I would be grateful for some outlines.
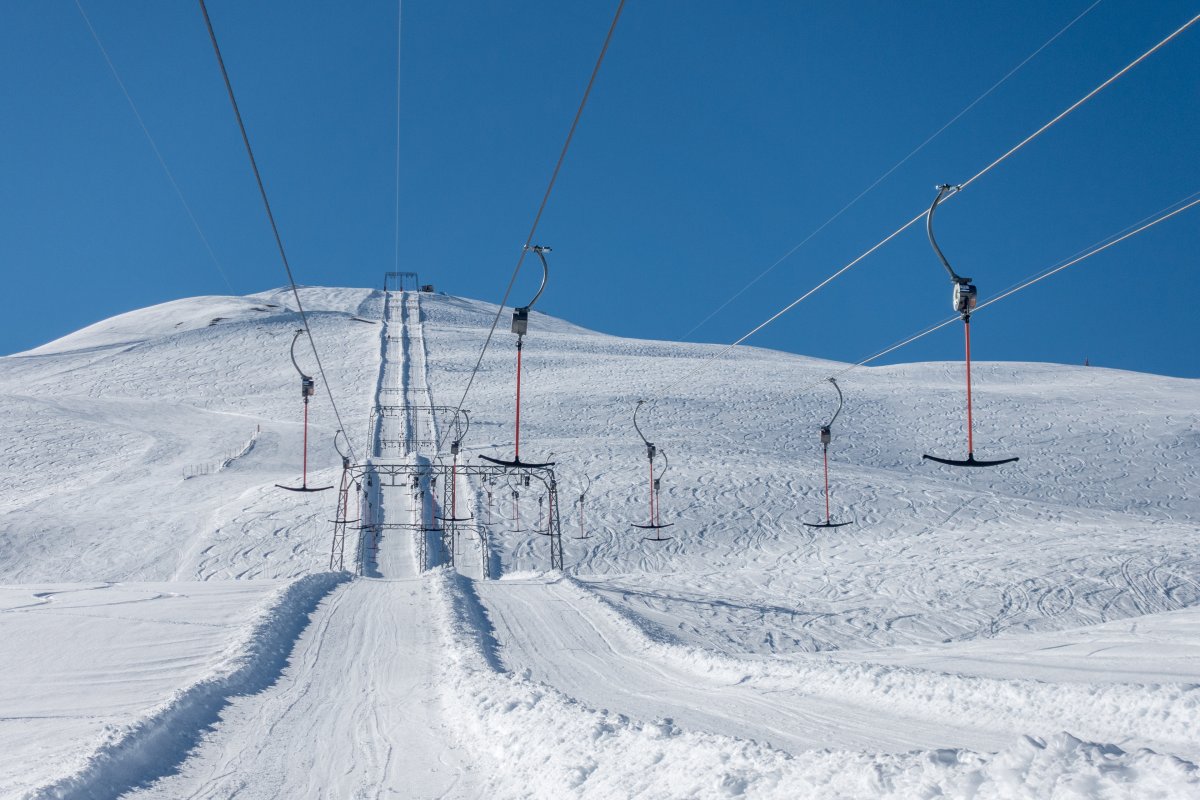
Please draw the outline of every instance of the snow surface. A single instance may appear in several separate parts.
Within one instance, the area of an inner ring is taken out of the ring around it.
[[[834,516],[856,524],[825,531],[803,526],[823,514],[818,427],[833,412],[833,392],[819,381],[843,365],[746,347],[708,362],[718,347],[612,338],[533,312],[524,353],[522,456],[557,461],[568,574],[549,573],[546,537],[511,532],[508,490],[460,481],[460,499],[491,531],[483,559],[463,540],[453,569],[419,573],[415,535],[388,528],[360,580],[327,573],[334,493],[284,494],[274,484],[299,482],[300,404],[287,348],[299,320],[284,290],[241,298],[192,298],[125,314],[0,362],[0,677],[0,795],[39,797],[383,797],[1200,797],[1200,560],[1194,549],[1200,505],[1200,382],[1094,368],[984,362],[975,364],[979,456],[1021,455],[1021,462],[991,470],[956,470],[921,461],[921,452],[962,456],[961,365],[952,362],[860,369],[839,379],[847,398],[830,450]],[[422,462],[438,455],[386,443],[426,438],[441,420],[413,414],[366,424],[375,403],[456,404],[496,307],[463,298],[307,287],[301,292],[356,452],[376,464]],[[468,455],[512,456],[513,337],[500,331],[472,388]],[[635,400],[653,399],[642,428],[671,458],[661,508],[672,540],[654,546],[628,526],[646,519],[645,452],[630,423]],[[311,484],[336,484],[332,410],[320,389],[312,402]],[[417,521],[421,512],[406,489],[374,489],[368,511],[385,523]],[[538,517],[536,492],[523,494],[519,511],[526,527]],[[237,453],[220,471],[184,479],[187,466],[221,461]],[[576,496],[591,475],[581,540]],[[977,354],[986,359],[986,326],[975,331]]]

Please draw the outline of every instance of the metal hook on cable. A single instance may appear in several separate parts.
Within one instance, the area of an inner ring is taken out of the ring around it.
[[[452,455],[458,455],[461,449],[461,445],[466,436],[471,424],[469,416],[469,411],[465,409],[459,409],[455,415],[454,419],[451,423],[455,430],[455,437],[451,443],[451,451]],[[460,415],[464,423],[460,421]]]
[[[527,305],[514,309],[512,321],[512,332],[522,337],[527,333],[529,312],[543,293],[548,280],[548,264],[544,254],[552,251],[552,247],[537,245],[526,245],[525,250],[531,250],[537,254],[541,262],[543,271],[540,285],[534,297]]]
[[[339,444],[339,437],[340,437],[346,440],[347,446],[349,446],[349,441],[343,430],[339,429],[335,434],[334,439],[334,445],[335,449],[342,458],[343,468],[345,470],[349,469],[350,465],[350,456],[344,452]]]
[[[943,184],[937,187],[938,192],[927,214],[927,235],[934,250],[955,285],[952,300],[953,307],[966,321],[976,306],[977,298],[977,290],[973,283],[971,278],[961,276],[956,273],[936,241],[933,231],[933,217],[937,207],[946,199],[959,191],[961,187]]]
[[[836,391],[838,396],[838,406],[832,418],[821,429],[821,440],[823,444],[829,444],[831,440],[831,430],[834,423],[840,414],[844,405],[844,398],[841,390],[835,378],[831,377],[827,380],[832,384]]]
[[[635,409],[633,417],[633,422],[636,432],[642,440],[646,447],[648,457],[652,462],[656,455],[656,448],[654,444],[648,440],[640,428],[638,424],[637,416],[641,408],[647,401],[643,400],[638,400]]]
[[[296,330],[290,347],[290,356],[294,367],[300,376],[302,385],[302,396],[305,404],[307,405],[310,399],[315,393],[315,383],[313,377],[307,374],[302,370],[297,361],[295,351],[295,345],[301,335],[306,331],[302,328]]]

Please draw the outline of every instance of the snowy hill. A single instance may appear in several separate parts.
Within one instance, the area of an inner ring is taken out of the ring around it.
[[[846,365],[746,347],[710,360],[719,347],[610,337],[534,312],[524,350],[522,457],[557,462],[567,575],[548,573],[547,537],[513,530],[511,487],[462,482],[474,518],[488,521],[491,579],[471,559],[419,576],[407,533],[385,532],[378,556],[379,580],[321,575],[327,568],[335,493],[293,495],[273,486],[298,482],[302,407],[287,349],[299,321],[288,291],[189,299],[127,313],[0,362],[0,635],[21,645],[0,655],[0,795],[44,797],[171,796],[355,796],[394,791],[452,796],[968,796],[1179,796],[1200,791],[1200,610],[1200,412],[1200,382],[1094,368],[977,362],[975,445],[981,457],[1019,455],[1021,461],[994,469],[958,470],[921,460],[921,453],[964,454],[961,364],[934,363],[858,369],[838,379],[847,399],[829,448],[834,517],[854,524],[829,530],[804,526],[824,516],[819,428],[837,405],[826,378]],[[360,457],[374,452],[368,414],[388,384],[416,386],[437,405],[456,406],[496,306],[462,298],[306,287],[301,293],[345,422]],[[463,457],[512,457],[515,353],[511,334],[499,331],[466,403],[473,420]],[[651,544],[629,525],[647,521],[646,452],[630,421],[637,399],[652,401],[638,421],[670,458],[660,504],[671,540]],[[333,413],[320,388],[311,406],[313,484],[337,482]],[[527,490],[518,502],[524,528],[539,516],[539,494]],[[388,520],[413,513],[401,495],[381,497]],[[363,745],[307,756],[314,740]],[[584,476],[593,477],[579,539]],[[302,779],[284,767],[297,758],[309,765]],[[62,693],[34,691],[49,676]]]

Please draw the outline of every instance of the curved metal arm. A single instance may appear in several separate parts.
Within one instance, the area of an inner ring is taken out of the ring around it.
[[[944,266],[952,281],[959,284],[969,283],[972,279],[962,277],[955,273],[936,241],[933,232],[933,218],[935,210],[944,199],[956,193],[960,187],[945,184],[938,187],[938,193],[927,214],[927,232],[929,240],[934,250]]]
[[[549,246],[533,245],[525,247],[537,254],[542,264],[543,272],[541,284],[537,292],[531,301],[523,308],[527,311],[530,310],[540,297],[544,290],[548,280],[548,264],[544,254],[553,250]]]
[[[831,377],[828,379],[837,392],[839,400],[839,405],[833,416],[827,424],[823,427],[826,429],[831,429],[834,423],[840,414],[844,404],[844,398],[839,386],[837,383],[835,378]]]
[[[670,466],[669,460],[665,451],[660,450],[658,455],[661,455],[664,462],[664,466],[658,474],[656,478],[656,487],[657,489],[657,484],[667,472],[669,470]]]
[[[338,442],[338,437],[340,436],[345,439],[349,446],[348,438],[343,430],[339,429],[335,434],[334,441],[334,445],[335,449],[342,458],[344,462],[348,460],[348,455],[343,452]]]
[[[469,430],[471,424],[469,416],[469,412],[465,409],[459,409],[452,424],[455,424],[456,432],[455,442],[460,443],[464,440]],[[458,418],[460,414],[466,420],[465,425],[460,432],[458,429]]]
[[[638,424],[637,417],[641,407],[647,401],[643,400],[638,400],[635,409],[633,417],[633,424],[637,433],[644,443],[649,447],[650,443],[646,438],[642,432]]]
[[[589,491],[592,484],[592,477],[585,475],[585,479],[587,480],[587,484],[581,492],[579,496],[578,503],[583,505],[587,492]]]
[[[311,380],[311,376],[308,375],[300,368],[296,359],[295,350],[295,345],[300,336],[305,333],[305,329],[297,329],[291,344],[290,351],[291,359],[295,369],[303,379],[307,379]]]
[[[655,457],[656,451],[655,445],[647,439],[641,430],[637,420],[637,416],[640,409],[646,402],[645,400],[638,400],[635,409],[633,417],[633,422],[635,429],[642,440],[647,449],[648,458],[652,461]]]

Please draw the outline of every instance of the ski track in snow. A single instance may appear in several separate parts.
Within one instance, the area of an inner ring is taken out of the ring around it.
[[[1021,455],[1021,462],[993,470],[953,470],[921,461],[920,454],[962,451],[960,364],[919,364],[862,369],[841,379],[847,401],[830,449],[834,516],[855,524],[830,530],[804,527],[823,511],[817,429],[830,410],[824,389],[795,394],[842,365],[742,347],[660,398],[654,392],[686,376],[718,348],[607,337],[534,312],[525,351],[522,451],[557,461],[569,577],[545,576],[546,538],[508,530],[509,497],[462,480],[459,501],[491,525],[482,565],[472,542],[455,549],[460,577],[442,568],[420,577],[416,536],[387,528],[363,578],[337,588],[310,611],[288,613],[291,634],[273,641],[268,628],[247,628],[269,645],[271,670],[231,667],[178,692],[176,705],[134,713],[132,727],[77,756],[39,796],[111,797],[133,786],[143,797],[286,797],[935,796],[1181,796],[1198,790],[1200,612],[1200,560],[1191,547],[1200,517],[1200,423],[1197,382],[1052,364],[976,364],[979,456]],[[332,492],[284,497],[273,484],[297,482],[300,404],[285,346],[298,320],[282,290],[244,298],[195,298],[126,314],[0,363],[0,578],[12,582],[295,579],[327,564]],[[305,288],[307,306],[356,449],[380,463],[436,456],[413,446],[447,421],[408,412],[361,427],[373,403],[455,404],[495,306],[457,298],[378,292]],[[467,457],[511,452],[513,349],[500,333],[475,382]],[[661,507],[673,539],[649,546],[628,526],[645,518],[644,452],[629,420],[637,398],[653,399],[643,427],[671,457]],[[320,392],[312,405],[311,484],[335,484],[331,413]],[[407,489],[374,490],[370,511],[385,521],[416,521],[422,512]],[[217,473],[182,481],[180,469],[238,449],[256,424],[263,428],[255,447]],[[575,499],[587,474],[595,479],[588,496],[589,539],[576,539]],[[25,593],[0,614],[42,613],[48,600]],[[525,525],[538,513],[535,496],[521,497]],[[431,561],[447,560],[431,535]]]

